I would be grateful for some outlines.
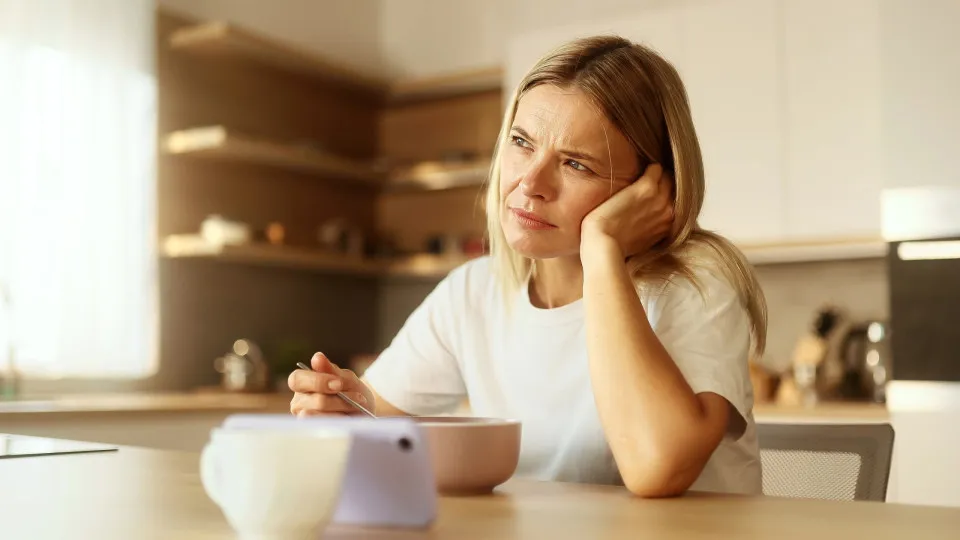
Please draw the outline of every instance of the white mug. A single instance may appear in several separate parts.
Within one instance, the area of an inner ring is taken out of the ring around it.
[[[289,539],[316,539],[330,520],[338,502],[351,445],[351,436],[346,430],[316,430],[289,432],[235,429],[214,429],[201,457],[201,479],[208,496],[220,507],[229,523],[242,540]]]

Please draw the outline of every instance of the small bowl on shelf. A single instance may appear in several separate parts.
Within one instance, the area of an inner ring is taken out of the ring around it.
[[[469,495],[486,494],[505,482],[515,473],[518,464],[521,438],[521,422],[517,420],[459,416],[437,416],[433,417],[415,417],[428,441],[435,480],[438,492],[448,495]]]

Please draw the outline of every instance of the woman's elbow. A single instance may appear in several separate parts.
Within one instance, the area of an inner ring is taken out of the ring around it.
[[[680,496],[685,493],[698,477],[703,465],[697,467],[682,463],[677,459],[662,459],[649,462],[644,466],[625,472],[622,477],[625,486],[633,495],[643,498],[663,498]]]

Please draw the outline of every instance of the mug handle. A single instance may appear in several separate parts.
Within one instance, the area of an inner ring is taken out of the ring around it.
[[[217,452],[213,444],[211,443],[205,445],[201,455],[200,471],[201,475],[201,482],[210,498],[219,506],[222,506],[219,489],[220,481],[220,475],[218,471]]]

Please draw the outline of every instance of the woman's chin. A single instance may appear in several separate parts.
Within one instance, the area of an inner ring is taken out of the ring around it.
[[[512,250],[523,257],[531,259],[549,259],[576,254],[577,250],[564,249],[552,242],[543,242],[528,238],[521,238],[516,240],[508,240],[508,243]]]

